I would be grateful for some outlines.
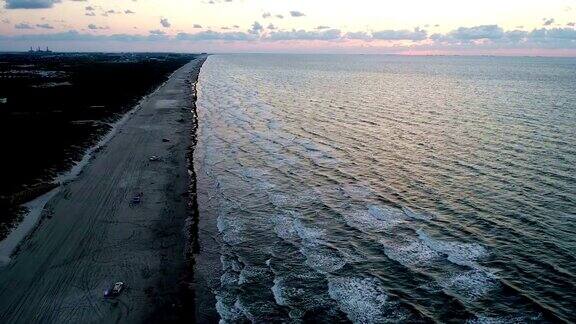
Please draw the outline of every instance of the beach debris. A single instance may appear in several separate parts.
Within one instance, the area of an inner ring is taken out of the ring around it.
[[[153,162],[160,161],[160,157],[156,156],[157,155],[152,155],[149,159],[149,161]]]
[[[110,288],[105,290],[104,293],[104,297],[107,298],[114,298],[120,295],[120,294],[124,289],[125,286],[123,282],[117,282]]]

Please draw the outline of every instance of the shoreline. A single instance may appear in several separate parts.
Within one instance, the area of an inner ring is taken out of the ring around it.
[[[194,120],[190,111],[194,104],[190,80],[196,78],[205,57],[199,57],[178,70],[157,90],[142,100],[139,108],[131,114],[104,146],[78,168],[76,176],[63,183],[45,205],[44,212],[39,216],[42,220],[31,235],[21,242],[17,255],[0,272],[0,319],[9,322],[73,322],[104,321],[141,322],[147,320],[171,320],[189,317],[193,319],[193,314],[186,315],[186,300],[180,300],[183,285],[182,274],[189,270],[183,256],[187,242],[184,234],[185,222],[190,213],[188,199],[182,199],[190,195],[187,157]],[[102,299],[101,292],[113,281],[124,281],[129,288],[114,303]],[[143,203],[130,206],[129,201],[134,192],[143,192]],[[148,157],[157,154],[163,159],[157,163],[148,161]]]

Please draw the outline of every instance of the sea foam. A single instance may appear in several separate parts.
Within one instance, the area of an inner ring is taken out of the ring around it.
[[[408,320],[409,314],[401,308],[398,302],[392,301],[386,292],[375,278],[345,277],[335,278],[329,278],[329,294],[338,304],[341,310],[355,323],[373,323],[396,322]]]

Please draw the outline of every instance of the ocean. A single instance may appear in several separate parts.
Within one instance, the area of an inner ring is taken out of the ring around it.
[[[507,323],[576,321],[576,58],[422,57],[355,55],[255,55],[213,55],[205,62],[199,78],[197,107],[199,123],[195,165],[204,216],[217,218],[222,274],[216,293],[216,309],[224,322],[328,322],[332,323],[433,322]]]

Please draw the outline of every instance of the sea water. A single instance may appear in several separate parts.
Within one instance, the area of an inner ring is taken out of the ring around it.
[[[482,323],[575,320],[576,286],[576,60],[557,58],[427,57],[337,55],[211,55],[201,70],[198,87],[199,125],[195,167],[204,180],[198,191],[205,196],[203,209],[218,220],[222,274],[216,294],[218,312],[223,322],[309,321],[362,323],[452,321]]]

